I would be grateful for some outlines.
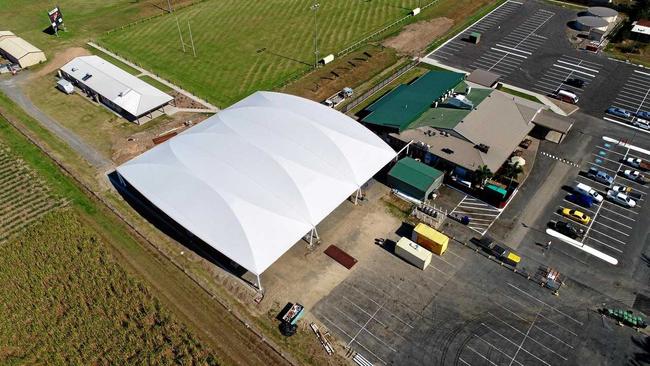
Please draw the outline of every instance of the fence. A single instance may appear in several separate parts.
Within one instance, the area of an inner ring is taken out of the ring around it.
[[[405,21],[413,16],[411,13],[389,24],[384,27],[357,41],[351,45],[340,51],[336,54],[337,58],[345,55],[353,51],[363,45],[374,37],[384,32],[398,24]],[[438,0],[434,0],[420,8],[423,10],[429,7],[438,2]]]
[[[112,33],[116,31],[123,30],[142,23],[147,22],[151,20],[170,13],[169,10],[161,9],[161,13],[145,18],[139,19],[133,22],[114,28],[103,33],[108,34]],[[189,7],[207,1],[205,0],[196,0],[186,4],[182,5],[172,9],[172,13],[173,12],[184,9]]]
[[[403,74],[419,64],[419,61],[413,60],[408,64],[399,69],[393,74],[363,94],[349,103],[344,106],[341,110],[344,114],[348,112],[370,97],[385,86],[390,83]]]

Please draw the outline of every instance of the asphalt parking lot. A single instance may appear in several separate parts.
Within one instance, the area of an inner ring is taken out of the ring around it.
[[[571,43],[567,35],[567,25],[576,18],[578,11],[564,8],[540,1],[523,0],[507,2],[477,23],[425,57],[433,62],[454,67],[469,72],[477,68],[490,70],[501,75],[504,82],[545,95],[553,95],[559,88],[571,90],[580,96],[578,106],[586,113],[601,119],[606,109],[612,105],[627,103],[628,110],[643,104],[648,87],[644,76],[650,76],[650,70],[611,59],[604,53],[597,54],[579,49]],[[467,37],[473,30],[482,33],[480,44],[470,43]],[[581,88],[565,84],[568,78],[579,78],[585,83]]]
[[[617,94],[611,105],[625,110],[631,112],[632,116],[627,118],[610,114],[607,114],[602,118],[610,122],[622,124],[636,129],[640,131],[647,132],[647,130],[632,126],[631,125],[634,119],[634,115],[640,111],[645,111],[650,112],[650,71],[633,70]]]
[[[540,286],[484,257],[468,247],[453,243],[442,257],[434,256],[430,267],[422,271],[401,260],[388,250],[382,250],[380,255],[368,259],[314,308],[314,314],[339,340],[376,365],[553,365],[604,364],[606,359],[620,365],[626,352],[613,353],[612,349],[620,346],[619,340],[629,343],[626,335],[632,330],[602,325],[604,321],[589,308],[604,301],[600,294],[578,286],[558,297]],[[593,326],[595,331],[583,332]],[[607,338],[607,345],[601,344]]]
[[[451,212],[452,215],[467,216],[470,221],[467,227],[483,236],[488,231],[491,226],[499,217],[503,210],[497,208],[469,195],[465,195]]]
[[[632,243],[635,225],[646,225],[643,215],[646,197],[648,192],[648,187],[624,177],[621,172],[627,169],[635,169],[623,164],[624,159],[630,157],[645,159],[650,158],[650,156],[601,139],[593,145],[589,155],[585,157],[580,173],[571,181],[567,183],[564,190],[558,193],[557,204],[550,219],[568,221],[585,230],[585,236],[579,241],[584,245],[594,248],[615,258],[619,258]],[[593,188],[605,197],[601,203],[596,203],[589,208],[584,207],[569,201],[568,197],[578,183],[583,183]],[[633,208],[624,207],[607,199],[607,190],[616,185],[629,187],[637,205]],[[565,218],[560,211],[564,208],[575,209],[585,213],[592,218],[587,225]],[[605,172],[614,178],[613,183],[609,186],[596,181],[585,174],[588,169],[592,167]]]

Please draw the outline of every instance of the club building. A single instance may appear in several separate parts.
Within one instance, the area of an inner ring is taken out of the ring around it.
[[[60,76],[71,82],[95,101],[103,104],[128,120],[138,124],[143,124],[165,112],[164,108],[172,101],[173,97],[163,92],[135,76],[130,74],[96,55],[76,57],[60,69]]]

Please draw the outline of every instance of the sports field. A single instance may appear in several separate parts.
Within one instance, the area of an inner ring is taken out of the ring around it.
[[[100,44],[221,107],[227,106],[256,90],[276,88],[284,81],[309,69],[314,62],[314,31],[317,23],[320,56],[338,52],[363,37],[404,16],[418,4],[418,0],[334,0],[322,1],[316,13],[309,8],[314,1],[269,0],[254,2],[235,0],[208,0],[202,3],[178,11],[173,15],[165,15],[140,24],[99,36]],[[182,52],[176,18],[179,23],[184,41],[190,43],[188,24],[189,20],[198,57],[193,57],[192,52],[188,47],[186,53]],[[438,5],[434,5],[422,13],[422,19]]]

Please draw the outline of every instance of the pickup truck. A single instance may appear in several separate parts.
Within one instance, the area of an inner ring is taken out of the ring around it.
[[[352,96],[353,94],[353,89],[348,87],[346,87],[342,89],[342,90],[328,98],[324,101],[321,103],[329,107],[334,108],[338,106],[340,104],[347,98]]]
[[[521,257],[514,252],[507,246],[503,244],[497,244],[490,236],[485,236],[481,238],[472,238],[470,241],[483,249],[484,251],[505,263],[510,265],[516,267],[521,260]]]
[[[645,171],[646,171],[650,170],[650,163],[638,158],[629,157],[625,159],[625,163],[630,166],[635,168],[639,168]]]
[[[580,239],[584,236],[585,230],[571,223],[563,221],[552,221],[551,226],[554,230],[570,238],[575,240]]]
[[[646,180],[644,176],[638,171],[636,170],[627,169],[623,171],[622,170],[622,175],[627,178],[640,184],[646,184]]]
[[[611,185],[612,184],[614,179],[608,174],[601,170],[599,170],[593,167],[590,167],[587,173],[587,176],[596,181],[607,186]]]

